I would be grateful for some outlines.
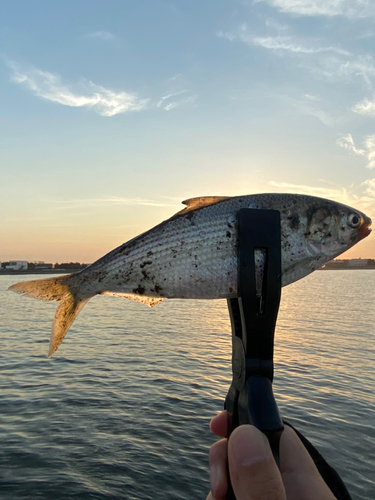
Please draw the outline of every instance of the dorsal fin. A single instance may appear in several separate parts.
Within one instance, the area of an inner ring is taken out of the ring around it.
[[[188,199],[181,202],[187,207],[180,211],[176,215],[186,214],[191,211],[204,207],[215,204],[218,202],[230,198],[226,196],[206,196],[202,197],[197,197]]]

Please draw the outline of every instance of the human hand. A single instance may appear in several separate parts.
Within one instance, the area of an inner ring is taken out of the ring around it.
[[[225,500],[228,488],[228,468],[232,486],[237,500],[336,500],[334,496],[322,478],[309,454],[296,434],[290,427],[285,427],[280,440],[280,470],[278,469],[266,436],[253,426],[247,425],[240,426],[233,431],[228,442],[227,438],[227,412],[223,411],[211,420],[210,427],[213,433],[224,438],[211,446],[209,457],[211,490],[206,500]]]

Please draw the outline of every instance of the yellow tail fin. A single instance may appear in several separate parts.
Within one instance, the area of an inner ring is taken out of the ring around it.
[[[92,297],[87,297],[83,298],[75,295],[70,285],[74,274],[55,278],[51,278],[21,282],[11,286],[9,290],[13,291],[20,294],[46,301],[56,300],[60,303],[55,314],[52,329],[48,357],[51,357],[58,348],[77,315],[86,303]]]

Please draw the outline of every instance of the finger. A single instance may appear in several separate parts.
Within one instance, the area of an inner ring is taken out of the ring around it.
[[[243,425],[234,430],[229,440],[228,449],[228,457],[230,476],[235,495],[238,500],[286,500],[285,491],[282,481],[281,476],[274,459],[266,436],[253,426],[247,425]]]
[[[223,437],[227,437],[228,431],[228,414],[226,410],[225,410],[221,412],[211,420],[210,424],[210,428],[213,433],[218,436]]]
[[[209,457],[210,475],[211,495],[216,500],[225,500],[226,495],[228,488],[227,458],[227,439],[222,439],[211,446]]]
[[[318,498],[321,500],[335,500],[334,496],[322,478],[315,465],[311,457],[293,429],[286,425],[280,440],[280,469],[287,495],[288,500],[298,500],[302,498],[305,500],[314,500]]]

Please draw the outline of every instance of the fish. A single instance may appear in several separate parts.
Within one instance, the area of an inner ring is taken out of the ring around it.
[[[301,194],[266,193],[231,197],[221,196],[208,196],[188,199],[182,202],[186,207],[163,222],[116,248],[95,262],[79,272],[63,276],[22,282],[12,285],[8,289],[20,294],[46,301],[57,300],[58,304],[52,327],[48,357],[55,353],[76,317],[91,297],[98,295],[108,295],[121,297],[143,303],[152,307],[165,299],[216,299],[233,298],[237,296],[237,255],[238,251],[237,216],[239,210],[243,208],[279,210],[280,214],[281,240],[281,285],[285,286],[304,277],[339,255],[370,234],[371,219],[361,212],[338,202]],[[256,273],[263,273],[264,253],[260,251],[255,255]],[[258,276],[257,283],[262,283]]]

